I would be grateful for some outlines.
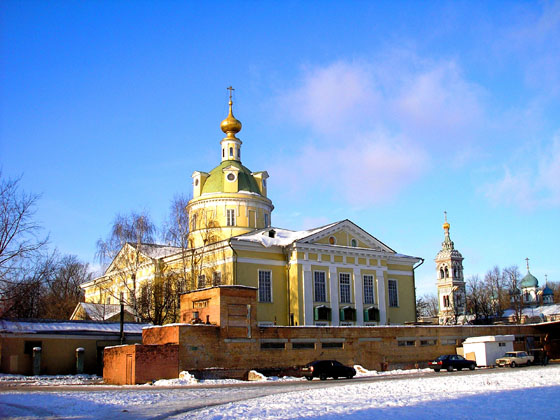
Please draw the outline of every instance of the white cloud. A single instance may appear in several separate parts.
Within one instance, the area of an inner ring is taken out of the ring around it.
[[[508,165],[504,169],[504,174],[502,178],[495,182],[487,184],[484,188],[485,195],[494,205],[510,205],[530,210],[539,207],[560,205],[560,134],[555,136],[553,140],[544,151],[538,152],[533,155],[523,155],[523,161],[517,164],[513,171]]]
[[[287,180],[294,190],[326,184],[334,196],[343,195],[358,206],[389,201],[420,177],[430,165],[430,156],[439,154],[442,146],[446,148],[450,161],[460,161],[464,149],[471,153],[470,147],[456,147],[461,144],[466,145],[473,138],[468,133],[477,125],[481,110],[482,89],[464,79],[458,65],[452,61],[435,62],[421,59],[407,52],[399,51],[386,57],[358,62],[338,62],[322,67],[309,68],[304,71],[300,85],[293,90],[282,95],[277,101],[281,106],[280,115],[287,115],[313,132],[309,141],[300,143],[299,150],[291,150],[292,155],[297,157],[288,161],[281,156],[273,171]]]

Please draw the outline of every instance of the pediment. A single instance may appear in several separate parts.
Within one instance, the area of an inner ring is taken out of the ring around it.
[[[111,263],[105,271],[105,275],[111,274],[111,273],[123,270],[129,269],[135,266],[138,266],[144,263],[152,260],[149,256],[145,255],[141,252],[138,252],[135,247],[128,243],[126,243],[121,249],[115,257]]]
[[[336,246],[355,247],[368,249],[392,253],[395,253],[395,251],[373,236],[349,220],[345,220],[340,222],[329,225],[323,229],[317,231],[302,239],[297,242],[324,245]]]

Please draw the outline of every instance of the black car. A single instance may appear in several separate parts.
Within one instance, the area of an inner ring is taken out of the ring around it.
[[[325,380],[329,377],[336,379],[343,377],[350,379],[356,375],[356,370],[352,367],[346,366],[335,360],[320,360],[318,361],[314,361],[304,366],[301,370],[302,375],[306,377],[307,380],[311,380],[316,377],[320,378],[321,380]]]
[[[456,369],[459,371],[463,369],[467,369],[474,370],[476,366],[476,361],[468,360],[463,357],[459,355],[442,355],[437,358],[433,361],[429,363],[429,367],[435,370],[435,372],[439,372],[441,369],[445,369],[450,372]]]

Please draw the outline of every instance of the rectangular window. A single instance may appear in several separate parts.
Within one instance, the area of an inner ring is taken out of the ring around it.
[[[227,209],[226,212],[227,226],[235,226],[235,209]]]
[[[440,339],[440,344],[443,345],[457,345],[457,340],[455,339],[447,339],[443,338],[445,339]]]
[[[297,343],[292,343],[292,349],[315,349],[315,343],[313,342],[295,342]]]
[[[449,297],[450,296],[447,295],[443,296],[443,306],[446,308],[450,307],[450,304]]]
[[[415,346],[415,341],[411,340],[399,340],[398,342],[398,346],[401,347],[408,347]]]
[[[398,307],[398,296],[397,281],[395,280],[388,280],[388,286],[389,302],[389,306],[392,307]]]
[[[260,347],[262,349],[285,349],[285,343],[283,342],[261,342]]]
[[[341,304],[342,303],[351,303],[350,280],[350,274],[348,273],[340,273],[339,276],[340,299]]]
[[[374,276],[372,275],[365,275],[363,276],[364,298],[364,303],[367,304],[373,304],[375,303],[374,296]]]
[[[420,343],[421,346],[432,346],[436,345],[436,340],[421,340]]]
[[[269,216],[266,212],[264,215],[264,221],[265,227],[269,227]]]
[[[198,288],[204,288],[206,286],[206,282],[205,275],[203,274],[198,276]]]
[[[326,302],[326,277],[325,272],[319,271],[314,271],[314,290],[315,294],[314,299],[317,302]]]
[[[259,270],[258,273],[258,282],[259,298],[259,302],[272,302],[271,274],[271,271],[267,271]]]
[[[506,343],[504,342],[499,342],[499,347],[505,347],[506,345]]]
[[[322,348],[331,348],[329,349],[338,348],[343,348],[343,343],[341,342],[324,342],[326,343],[322,343]]]
[[[216,286],[221,285],[221,272],[213,272],[213,285]]]

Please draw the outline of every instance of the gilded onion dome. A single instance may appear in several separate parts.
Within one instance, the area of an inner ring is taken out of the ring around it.
[[[235,134],[242,130],[242,123],[234,117],[232,110],[233,101],[230,96],[229,105],[229,113],[227,117],[221,122],[220,127],[222,131],[226,134],[228,138],[236,138]]]

